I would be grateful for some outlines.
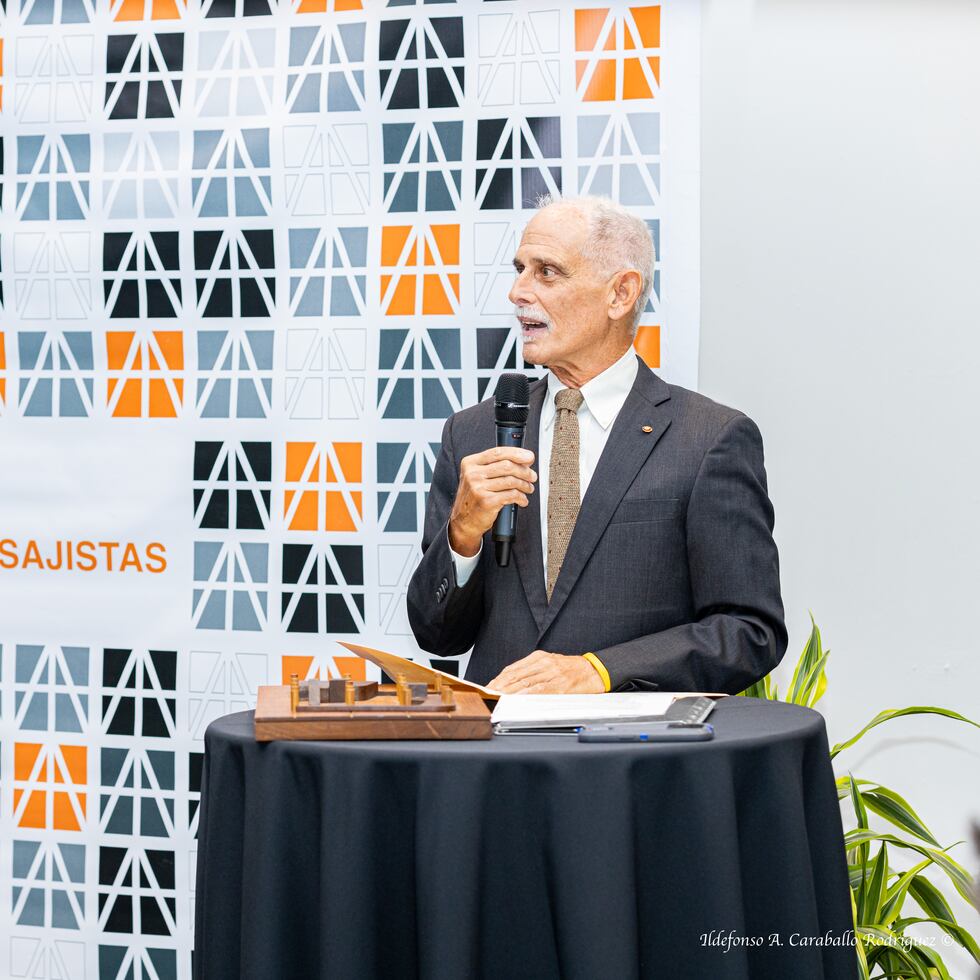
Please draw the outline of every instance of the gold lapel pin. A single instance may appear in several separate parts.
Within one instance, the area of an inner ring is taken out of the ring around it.
[[[653,431],[652,426],[648,425],[644,425],[641,427],[641,431],[645,433],[650,433]]]

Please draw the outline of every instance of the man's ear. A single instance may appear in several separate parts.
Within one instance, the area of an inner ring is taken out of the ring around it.
[[[642,288],[642,278],[638,270],[627,270],[617,274],[613,279],[611,285],[611,297],[608,315],[610,319],[618,321],[624,317],[631,315]]]

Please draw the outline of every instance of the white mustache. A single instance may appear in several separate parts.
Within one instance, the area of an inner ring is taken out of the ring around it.
[[[535,320],[541,322],[546,328],[550,329],[551,325],[550,317],[540,308],[532,306],[523,306],[525,307],[514,306],[514,313],[515,317]]]

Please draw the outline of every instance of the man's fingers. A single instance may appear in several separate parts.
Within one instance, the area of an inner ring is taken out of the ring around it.
[[[561,680],[561,675],[550,668],[528,674],[523,675],[515,679],[505,681],[503,687],[495,687],[505,693],[546,693],[555,691]]]
[[[525,657],[511,664],[501,672],[501,676],[509,674],[514,674],[520,676],[530,673],[536,673],[550,663],[553,655],[544,651],[537,650]]]
[[[531,693],[532,686],[543,685],[544,687],[548,686],[546,679],[548,675],[544,674],[540,674],[529,678],[525,677],[521,677],[514,679],[502,679],[497,682],[492,682],[490,686],[494,689],[503,693]]]
[[[530,662],[528,657],[510,665],[502,671],[491,685],[496,688],[503,684],[520,688],[533,680],[536,681],[551,675],[555,670],[554,665],[547,662],[536,661]]]
[[[497,687],[501,684],[517,684],[522,683],[528,673],[528,668],[523,660],[510,665],[500,672],[494,680],[490,682],[490,686]],[[533,666],[530,671],[534,672]]]
[[[585,693],[602,693],[602,683],[596,671],[580,657],[573,657],[539,650],[507,667],[490,683],[491,687],[504,693],[528,694]]]
[[[520,693],[531,694],[542,693],[540,694],[556,693],[556,687],[555,678],[545,680],[537,681],[523,688]],[[516,693],[514,692],[506,692],[509,693]]]
[[[546,694],[578,692],[586,693],[591,690],[589,686],[580,684],[574,674],[569,671],[570,664],[561,665],[557,664],[549,664],[547,669],[519,683],[521,685],[519,693],[526,694]],[[594,692],[599,693],[601,688],[601,682]]]
[[[524,467],[530,465],[534,459],[534,454],[530,450],[514,447],[493,447],[481,452],[463,458],[460,464],[475,465],[485,465],[501,461],[509,461]]]
[[[491,524],[502,507],[511,503],[515,503],[522,507],[528,506],[529,501],[526,493],[520,489],[512,488],[513,489],[491,490],[475,495],[475,503],[487,517],[487,527]]]
[[[489,682],[488,686],[504,693],[515,693],[524,689],[531,678],[537,683],[556,671],[555,655],[543,650],[536,650],[527,656],[505,667],[494,679]]]
[[[536,650],[530,654],[508,665],[501,674],[511,671],[519,670],[530,664],[534,664],[550,657],[551,655],[544,651]]]
[[[509,489],[519,489],[526,493],[531,493],[534,489],[533,483],[515,476],[506,475],[493,478],[484,481],[482,485],[483,489],[494,491],[499,491]]]
[[[528,449],[513,447],[497,446],[488,451],[495,454],[492,458],[496,460],[505,459],[509,459],[515,462],[525,465],[529,465],[534,460],[534,453]]]
[[[535,457],[531,451],[513,447],[495,447],[482,452],[465,456],[460,463],[459,482],[450,520],[455,522],[457,544],[465,540],[466,554],[473,553],[474,542],[490,528],[502,508],[510,503],[526,509],[529,505],[528,494],[533,492],[537,475],[529,466]]]
[[[545,675],[549,672],[547,667],[537,667],[533,666],[519,670],[512,670],[509,668],[499,675],[502,681],[508,683],[516,683],[520,684],[525,683],[532,679]]]
[[[529,467],[507,460],[503,460],[490,463],[480,467],[481,475],[485,478],[508,476],[514,476],[529,482],[535,482],[537,478],[537,473]]]

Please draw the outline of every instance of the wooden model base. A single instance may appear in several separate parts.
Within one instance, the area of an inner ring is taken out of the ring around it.
[[[380,685],[377,697],[351,705],[323,704],[318,707],[303,705],[292,709],[290,686],[259,686],[255,718],[255,736],[257,741],[288,740],[388,740],[442,739],[471,740],[492,738],[490,712],[478,694],[454,690],[453,704],[444,704],[439,694],[429,693],[422,704],[400,705],[393,685]]]

